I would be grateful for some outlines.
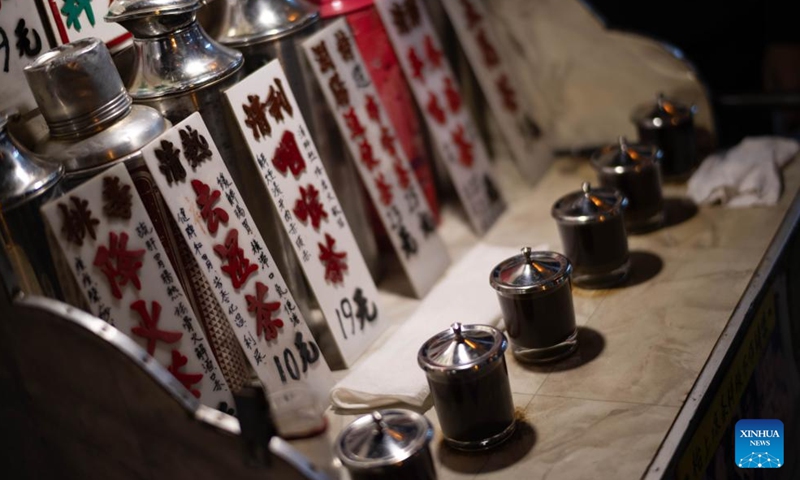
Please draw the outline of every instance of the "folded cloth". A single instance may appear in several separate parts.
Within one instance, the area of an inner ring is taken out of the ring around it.
[[[404,403],[418,407],[423,405],[430,392],[426,377],[417,362],[418,351],[424,342],[457,321],[466,324],[485,324],[497,326],[500,320],[501,312],[495,292],[489,285],[489,276],[492,268],[505,259],[518,253],[520,249],[494,246],[479,243],[458,263],[451,268],[421,303],[416,311],[386,342],[381,348],[360,361],[345,378],[336,384],[331,393],[332,404],[343,409],[366,409],[398,403]]]
[[[777,203],[781,192],[781,176],[780,169],[790,161],[800,150],[800,144],[795,140],[776,137],[748,137],[730,150],[707,157],[688,182],[688,194],[697,204],[711,204],[720,203],[730,207],[769,206]]]

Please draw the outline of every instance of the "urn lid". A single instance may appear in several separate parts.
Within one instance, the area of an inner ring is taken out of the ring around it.
[[[567,257],[558,253],[549,251],[534,251],[529,247],[522,247],[521,253],[505,260],[495,266],[490,275],[490,285],[499,293],[505,295],[521,295],[549,290],[560,286],[569,280],[572,270],[572,266]]]
[[[300,30],[316,22],[319,18],[319,10],[317,6],[306,0],[240,0],[238,1],[228,1],[224,16],[221,21],[220,34],[218,41],[227,45],[237,47],[276,40]]]
[[[128,94],[106,46],[97,38],[86,38],[57,47],[41,55],[24,68],[24,74],[52,137],[63,138],[83,137],[101,130],[130,112],[132,100]]]
[[[33,154],[16,141],[9,133],[7,127],[11,113],[0,111],[0,211],[8,211],[20,205],[44,192],[61,178],[63,174],[63,167],[57,164],[44,161]]]
[[[203,29],[196,20],[197,10],[206,2],[198,0],[114,0],[105,18],[107,22],[118,23],[133,35],[136,54],[129,78],[124,79],[128,92],[135,102],[195,91],[226,78],[238,70],[244,63],[243,54],[214,41]]]
[[[551,210],[552,216],[560,223],[590,223],[601,222],[620,214],[627,205],[627,200],[618,190],[609,188],[594,188],[587,182],[583,182],[581,190],[567,194],[556,201]]]
[[[335,443],[336,455],[349,470],[363,470],[400,464],[427,446],[433,436],[433,426],[424,416],[412,411],[395,409],[374,411],[372,414],[363,416],[355,420],[340,433]]]
[[[631,119],[639,128],[648,129],[659,129],[679,126],[686,123],[691,122],[696,111],[696,106],[686,106],[674,100],[666,98],[663,93],[658,93],[655,104],[643,105],[634,110]]]
[[[435,335],[425,342],[418,353],[418,365],[427,372],[434,372],[446,374],[454,374],[478,371],[482,367],[503,358],[503,354],[507,347],[507,339],[501,331],[489,325],[465,325],[457,322],[452,324],[450,328]]]
[[[635,170],[651,166],[661,161],[662,153],[656,146],[648,144],[629,143],[624,136],[620,136],[617,144],[604,147],[597,151],[592,156],[591,161],[594,168],[598,170],[619,172],[631,170]]]

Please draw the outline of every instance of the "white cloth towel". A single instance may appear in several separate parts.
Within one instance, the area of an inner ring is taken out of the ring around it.
[[[518,248],[500,247],[479,243],[457,264],[451,267],[446,274],[421,303],[416,311],[386,342],[381,348],[359,362],[346,377],[336,384],[331,393],[332,404],[343,409],[367,409],[393,404],[400,402],[419,407],[423,405],[430,393],[425,374],[417,364],[417,354],[423,343],[437,333],[444,330],[456,321],[466,324],[485,324],[497,326],[501,316],[500,306],[495,292],[489,284],[489,276],[492,269],[504,259],[519,253]]]
[[[709,155],[688,181],[688,195],[698,204],[714,204],[719,203],[731,207],[767,206],[776,204],[781,194],[781,168],[794,158],[800,149],[798,142],[791,139],[775,137],[748,137],[736,146],[725,152]]]

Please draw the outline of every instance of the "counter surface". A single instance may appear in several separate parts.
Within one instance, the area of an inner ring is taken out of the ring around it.
[[[506,353],[515,404],[524,421],[512,440],[500,448],[484,453],[464,454],[443,446],[434,408],[425,413],[437,429],[433,447],[439,479],[483,478],[538,479],[641,478],[671,426],[793,200],[800,184],[800,163],[796,159],[784,171],[785,189],[777,206],[768,208],[728,209],[717,207],[696,208],[684,197],[685,185],[666,185],[667,226],[652,233],[628,237],[632,258],[632,276],[623,287],[605,290],[573,290],[579,333],[579,351],[567,360],[546,368],[523,366]],[[555,223],[550,216],[550,207],[559,196],[579,188],[582,180],[595,180],[594,173],[586,160],[559,159],[534,188],[524,184],[508,161],[499,161],[495,166],[511,208],[482,240],[491,244],[513,246],[548,244],[554,251],[562,250]],[[328,451],[338,433],[357,416],[327,411],[330,427],[325,435],[292,443],[335,477],[347,478]],[[446,208],[440,230],[455,264],[476,241],[462,212]],[[377,349],[411,313],[420,301],[387,292],[387,283],[381,287],[382,302],[393,326],[371,349]],[[334,372],[341,379],[348,371]]]

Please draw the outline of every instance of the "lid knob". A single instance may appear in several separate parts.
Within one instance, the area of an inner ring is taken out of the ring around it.
[[[376,434],[382,435],[387,425],[384,423],[382,414],[378,411],[373,411],[371,416],[376,428]]]
[[[666,110],[665,106],[666,100],[665,96],[663,92],[659,92],[656,97],[657,103],[659,110],[664,111]]]
[[[588,196],[591,192],[591,186],[589,182],[584,181],[581,185],[581,189],[586,196]]]
[[[532,255],[531,257],[532,251],[531,247],[526,246],[521,249],[521,251],[525,257],[526,261],[526,263],[530,263],[533,262]]]
[[[464,338],[462,332],[462,324],[458,322],[456,322],[451,325],[451,329],[457,341],[463,341]]]

